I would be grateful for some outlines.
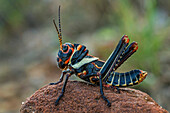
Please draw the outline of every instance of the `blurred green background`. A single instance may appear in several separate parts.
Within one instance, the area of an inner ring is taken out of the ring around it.
[[[58,69],[56,65],[56,53],[59,48],[59,43],[56,31],[52,22],[52,18],[58,19],[58,6],[61,5],[61,22],[62,26],[63,42],[79,43],[87,46],[91,54],[98,57],[103,60],[106,60],[111,53],[122,36],[126,33],[129,37],[131,42],[134,41],[138,42],[139,48],[137,52],[124,64],[117,70],[120,72],[125,72],[134,69],[139,69],[146,70],[148,74],[147,78],[140,84],[134,87],[148,93],[154,100],[164,108],[170,111],[170,31],[170,0],[92,0],[72,0],[68,1],[64,0],[60,1],[54,0],[35,0],[37,1],[29,0],[1,0],[0,3],[0,112],[13,112],[18,112],[23,101],[37,90],[48,83],[57,81],[62,71]]]

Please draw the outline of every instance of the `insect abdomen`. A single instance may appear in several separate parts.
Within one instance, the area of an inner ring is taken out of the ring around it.
[[[143,75],[143,71],[139,70],[132,70],[132,71],[124,73],[120,73],[116,72],[113,71],[110,75],[111,76],[107,79],[106,83],[113,86],[118,86],[119,88],[119,86],[123,87],[135,85],[141,82],[146,76],[146,75],[145,73],[145,77],[141,76],[142,73]]]

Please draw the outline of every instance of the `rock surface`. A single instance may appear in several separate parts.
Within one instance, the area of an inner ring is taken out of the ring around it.
[[[57,85],[47,85],[41,88],[23,102],[22,103],[20,111],[21,113],[40,112],[108,112],[106,113],[115,112],[120,112],[118,113],[125,112],[140,112],[159,113],[168,113],[168,111],[167,111],[160,106],[148,95],[138,90],[127,88],[120,88],[120,94],[115,90],[114,92],[112,88],[104,88],[104,92],[106,97],[111,101],[111,108],[107,107],[106,103],[100,96],[100,90],[99,86],[95,86],[89,85],[85,83],[72,81],[69,81],[67,84],[65,94],[61,100],[59,101],[59,105],[55,106],[54,104],[60,93],[63,85],[63,83],[61,83]]]

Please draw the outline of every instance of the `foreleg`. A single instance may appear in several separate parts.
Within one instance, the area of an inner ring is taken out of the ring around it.
[[[62,91],[55,103],[55,105],[58,105],[59,100],[63,97],[65,90],[66,85],[70,76],[75,72],[73,71],[69,71],[66,75],[66,76],[63,86]]]
[[[58,105],[59,100],[63,97],[65,90],[66,85],[68,80],[70,76],[71,75],[67,74],[65,79],[64,83],[61,94],[60,95],[57,100],[56,99],[55,105]]]
[[[55,85],[62,82],[65,74],[71,70],[65,70],[63,71],[62,72],[62,73],[60,77],[59,81],[58,81],[54,83],[50,83],[49,85]]]

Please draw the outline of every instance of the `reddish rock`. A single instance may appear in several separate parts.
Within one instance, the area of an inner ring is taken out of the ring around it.
[[[59,102],[59,105],[55,106],[55,104],[54,104],[60,93],[63,85],[63,83],[61,83],[57,85],[47,85],[41,88],[32,95],[31,97],[27,98],[25,102],[23,102],[20,111],[21,113],[40,112],[92,112],[107,112],[105,113],[114,112],[131,112],[129,113],[135,112],[133,113],[139,112],[160,113],[168,113],[168,111],[167,111],[161,107],[148,95],[138,90],[127,88],[120,88],[120,94],[115,91],[114,92],[112,88],[104,88],[104,92],[106,97],[111,101],[111,108],[107,107],[106,103],[100,96],[100,90],[99,86],[94,86],[86,84],[87,83],[69,81],[67,84],[65,93],[63,97]]]

